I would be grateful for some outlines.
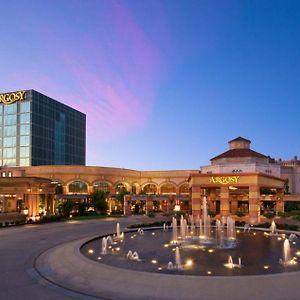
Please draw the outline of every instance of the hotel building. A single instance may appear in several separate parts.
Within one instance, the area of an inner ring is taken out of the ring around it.
[[[30,90],[21,92],[4,94],[0,95],[0,107],[2,142],[2,150],[1,154],[2,164],[0,183],[0,213],[17,213],[28,207],[28,216],[36,216],[42,211],[46,213],[55,213],[58,202],[70,199],[75,202],[88,201],[90,193],[95,190],[103,190],[109,194],[110,211],[115,209],[115,196],[122,190],[127,190],[122,209],[127,216],[138,206],[140,211],[158,210],[168,212],[175,210],[183,210],[196,216],[200,214],[203,196],[207,196],[209,211],[221,216],[244,214],[253,223],[258,223],[261,214],[268,211],[283,212],[285,203],[300,204],[300,161],[295,157],[291,161],[276,160],[250,149],[251,141],[241,137],[229,141],[229,149],[211,159],[211,164],[194,170],[142,171],[118,168],[84,166],[85,162],[85,115],[37,92]]]
[[[11,167],[16,166],[57,165],[85,165],[85,146],[86,118],[84,114],[34,90],[26,90],[9,93],[0,94],[0,156],[1,166]]]

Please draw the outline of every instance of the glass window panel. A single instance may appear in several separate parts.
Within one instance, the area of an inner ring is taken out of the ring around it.
[[[26,125],[22,124],[24,125],[20,125],[20,135],[29,135],[30,133],[30,125]]]
[[[6,166],[16,166],[16,159],[4,159],[3,161],[3,165]]]
[[[29,141],[29,136],[20,136],[20,146],[29,146],[30,140]]]
[[[16,158],[16,148],[3,148],[3,158]]]
[[[15,125],[17,122],[17,115],[8,115],[4,116],[4,125]]]
[[[0,114],[0,126],[2,126],[2,113],[1,111]],[[0,110],[2,111],[2,109]]]
[[[16,137],[7,137],[3,139],[3,147],[16,147]]]
[[[20,123],[22,124],[26,124],[30,123],[30,114],[28,113],[24,113],[26,114],[21,114],[20,117]]]
[[[30,112],[30,102],[26,101],[28,102],[21,102],[20,105],[20,113],[23,113]]]
[[[29,157],[29,147],[20,147],[20,157]]]
[[[16,114],[17,112],[17,103],[13,103],[15,104],[5,105],[4,108],[4,115],[12,114]]]
[[[20,161],[20,166],[29,166],[29,158],[21,158]]]
[[[12,126],[8,126],[4,127],[4,135],[5,137],[10,136],[16,136],[16,125]]]

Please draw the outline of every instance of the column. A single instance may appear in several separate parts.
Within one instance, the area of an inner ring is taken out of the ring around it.
[[[216,191],[217,190],[213,189],[210,191],[209,200],[209,210],[212,212],[216,212]]]
[[[28,194],[28,205],[29,203],[28,210],[28,215],[29,217],[33,216],[34,217],[39,214],[39,210],[38,206],[37,195],[35,194]]]
[[[223,216],[228,216],[230,212],[229,201],[229,188],[226,186],[221,186],[220,189],[220,215]]]
[[[284,190],[282,187],[281,189],[277,189],[276,198],[276,214],[278,214],[278,212],[284,212],[284,203],[283,199],[284,195]]]
[[[153,205],[152,196],[151,198],[150,196],[146,198],[146,214],[147,214],[153,209]]]
[[[237,196],[233,196],[235,197],[231,199],[231,206],[230,208],[231,214],[236,214],[238,210],[238,201]]]
[[[249,186],[249,221],[251,224],[255,224],[259,223],[260,215],[260,187],[256,185],[251,185],[253,186]]]
[[[191,199],[192,205],[192,214],[195,218],[196,217],[201,215],[201,187],[199,186],[192,186],[192,195]]]
[[[129,195],[125,195],[124,198],[124,215],[128,215],[127,216],[131,215],[131,196]]]

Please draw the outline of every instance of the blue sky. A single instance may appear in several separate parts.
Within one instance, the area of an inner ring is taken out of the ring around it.
[[[161,169],[196,169],[209,163],[209,159],[227,150],[227,141],[240,135],[252,141],[252,149],[275,158],[289,159],[300,153],[299,124],[300,62],[300,1],[229,1],[181,1],[171,0],[91,1],[62,0],[44,1],[0,1],[2,11],[8,12],[9,18],[0,18],[0,67],[0,92],[32,88],[87,113],[87,165],[112,166],[144,170]]]

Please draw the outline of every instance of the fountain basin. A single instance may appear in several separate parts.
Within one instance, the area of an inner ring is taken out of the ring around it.
[[[284,239],[279,240],[276,236],[270,236],[266,235],[261,231],[252,230],[249,232],[240,231],[237,235],[237,244],[235,248],[227,249],[222,249],[199,243],[197,238],[190,239],[188,243],[182,244],[179,248],[181,259],[182,269],[171,269],[167,267],[170,261],[175,265],[175,255],[176,245],[171,245],[172,235],[172,231],[155,230],[155,235],[152,235],[154,229],[148,230],[144,230],[144,235],[140,235],[130,232],[125,233],[124,239],[122,243],[118,243],[115,247],[120,247],[120,251],[109,250],[107,255],[102,255],[100,261],[98,260],[101,250],[101,238],[90,241],[82,246],[80,250],[83,255],[97,262],[120,268],[138,271],[169,274],[207,276],[232,276],[259,275],[300,271],[300,264],[288,265],[280,264],[279,261],[284,258],[283,247]],[[233,259],[234,263],[238,262],[239,257],[242,257],[243,268],[228,268],[224,267],[230,255]],[[299,237],[290,245],[292,258],[297,256],[296,254],[300,249],[300,239]],[[137,251],[139,255],[140,261],[129,261],[126,257],[128,251]],[[194,261],[192,266],[185,267],[188,260]],[[89,253],[89,249],[93,249],[95,253]],[[150,263],[154,260],[158,261],[156,264]]]

